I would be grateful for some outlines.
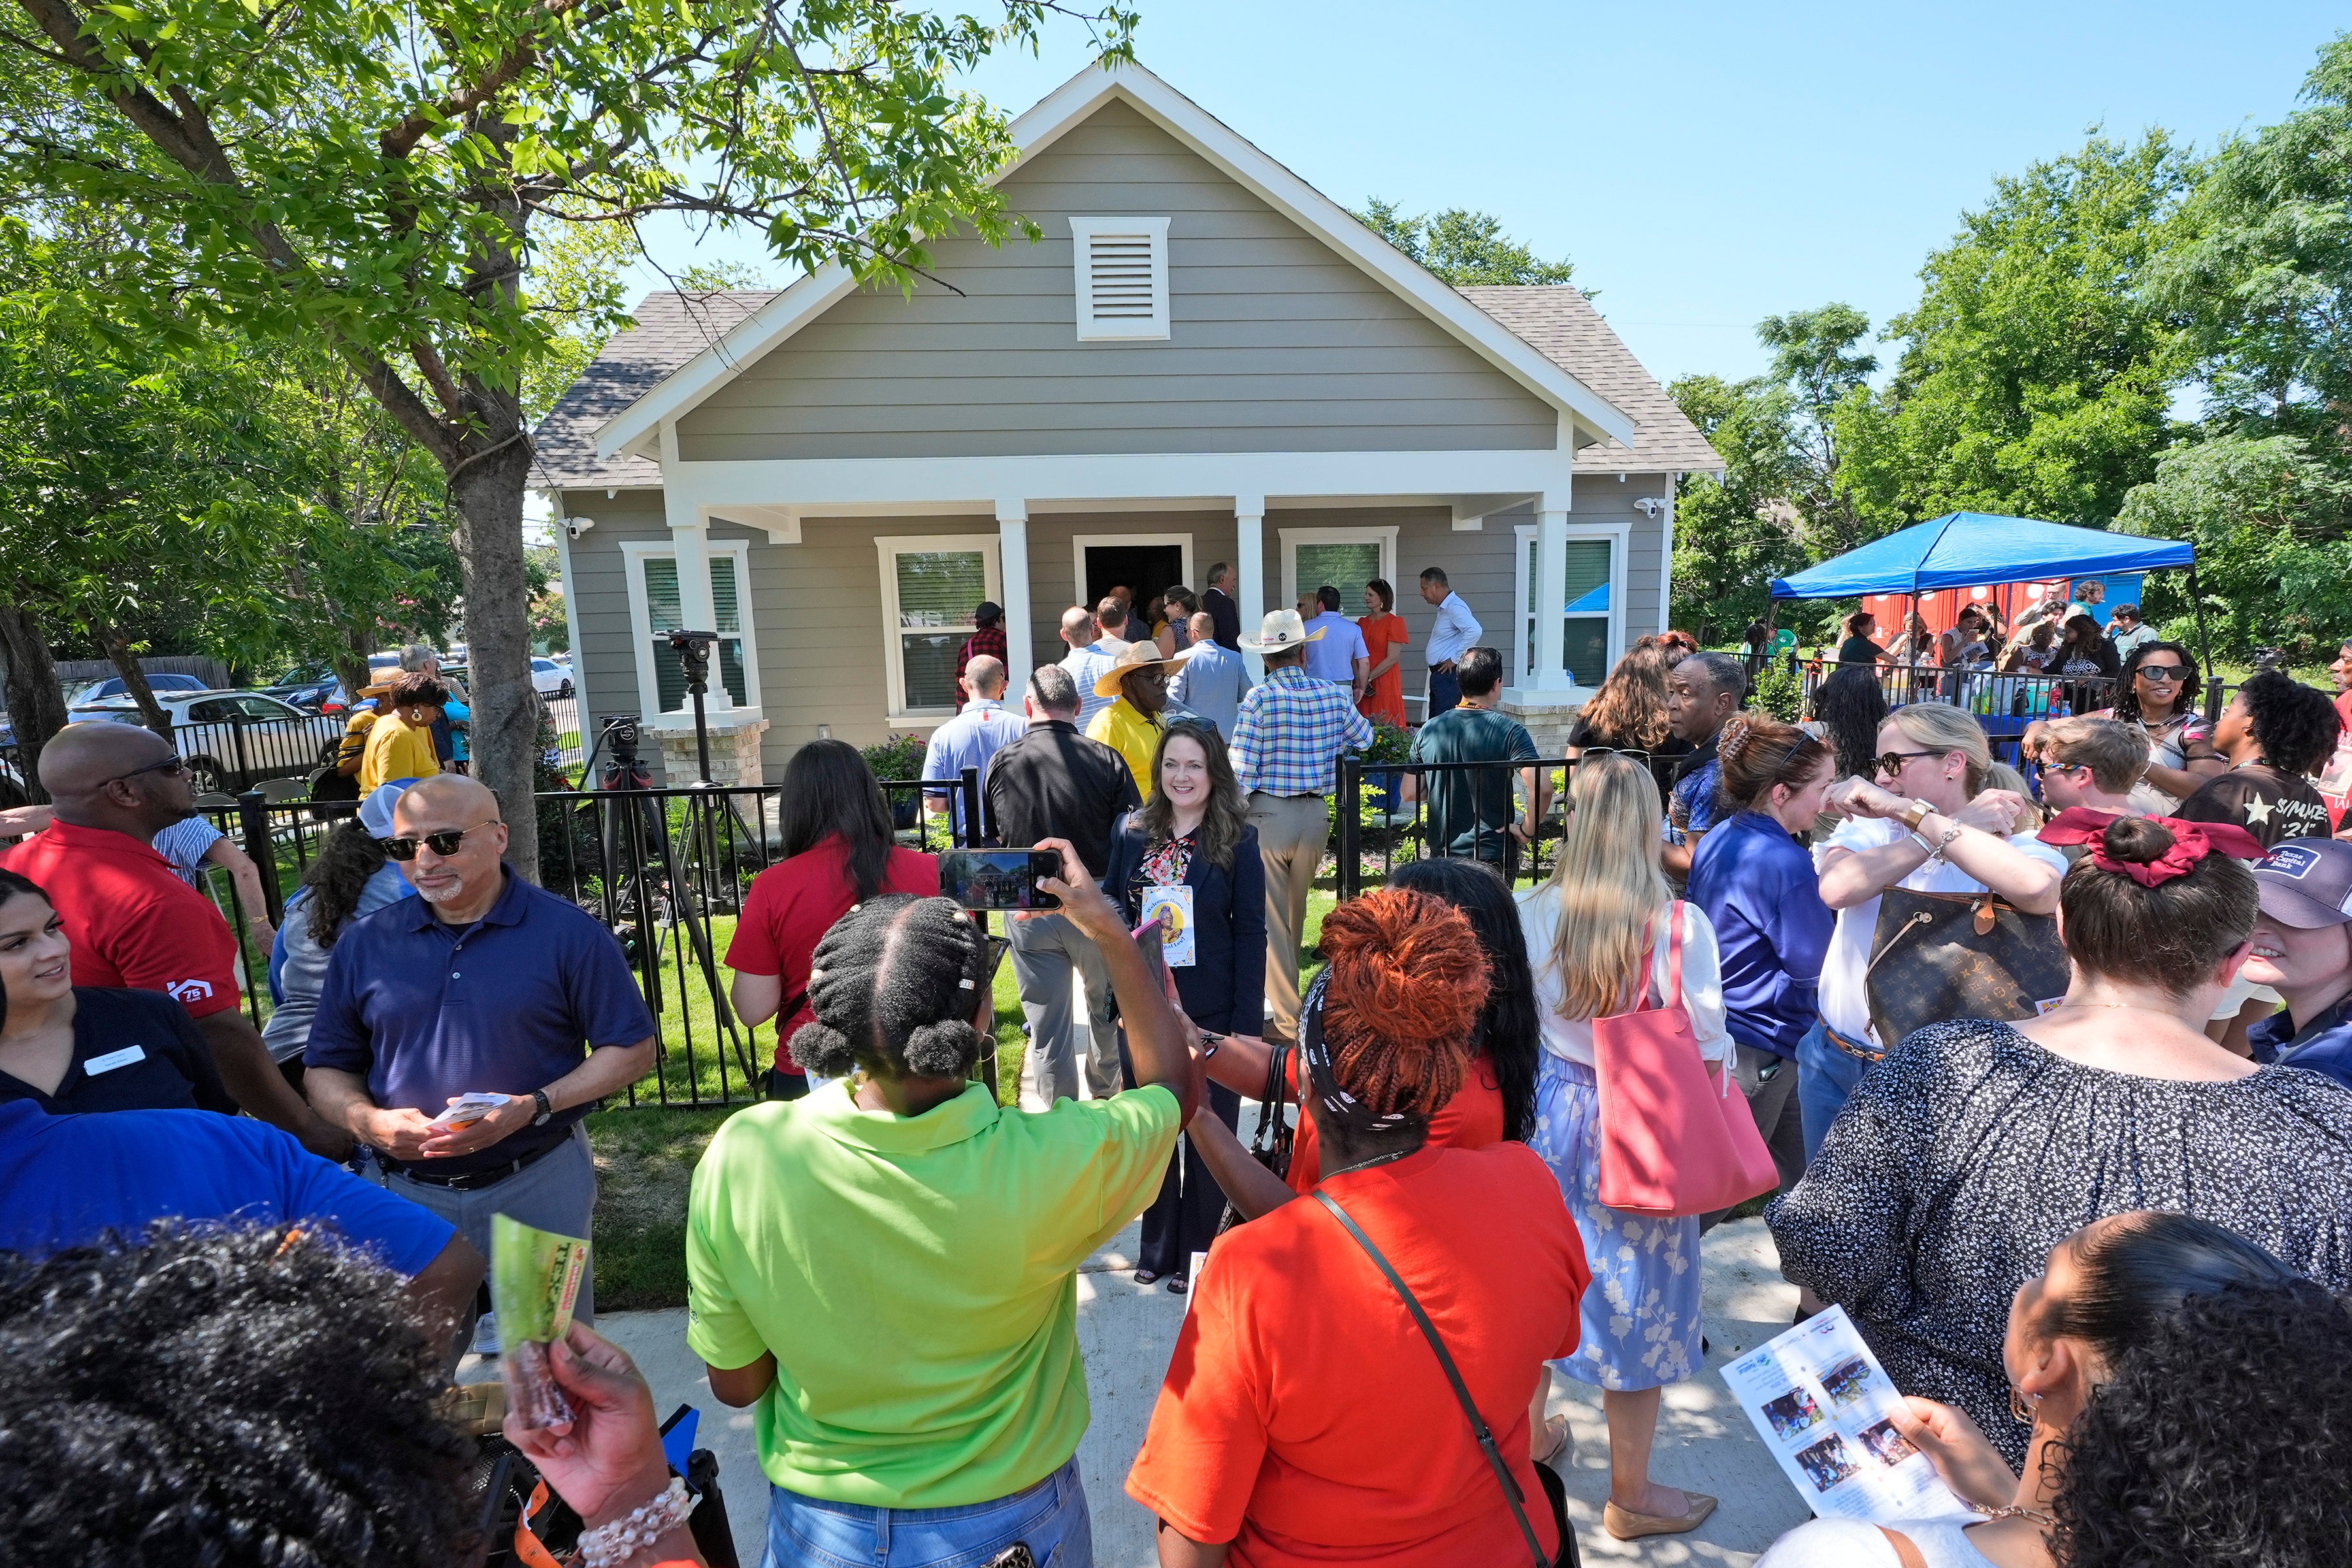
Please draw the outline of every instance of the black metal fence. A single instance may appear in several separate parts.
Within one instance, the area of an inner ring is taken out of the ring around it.
[[[1568,778],[1573,764],[1565,758],[1443,763],[1374,763],[1349,755],[1339,763],[1334,811],[1335,891],[1342,901],[1381,883],[1401,863],[1422,858],[1478,858],[1516,884],[1549,879],[1559,833]],[[1523,837],[1529,805],[1525,773],[1531,768],[1549,798],[1536,819],[1533,838]],[[1433,796],[1441,815],[1432,817]]]

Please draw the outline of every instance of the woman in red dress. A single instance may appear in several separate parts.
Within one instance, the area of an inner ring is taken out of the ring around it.
[[[1410,638],[1406,622],[1393,612],[1393,590],[1386,580],[1373,579],[1365,585],[1366,614],[1358,621],[1372,667],[1366,690],[1358,706],[1364,717],[1403,729],[1407,722],[1403,701],[1399,653]]]

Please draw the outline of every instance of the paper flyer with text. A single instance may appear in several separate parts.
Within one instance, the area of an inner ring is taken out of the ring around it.
[[[1928,1460],[1902,1436],[1891,1418],[1900,1407],[1900,1395],[1842,1308],[1833,1306],[1723,1367],[1724,1379],[1794,1485],[1817,1515],[1889,1524],[1903,1521],[1972,1521],[1982,1517],[1946,1488]]]

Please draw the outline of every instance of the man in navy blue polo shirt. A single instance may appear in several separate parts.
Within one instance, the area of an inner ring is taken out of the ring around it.
[[[0,1104],[0,1250],[34,1258],[100,1241],[110,1232],[133,1242],[154,1219],[240,1220],[267,1225],[323,1222],[411,1281],[411,1293],[429,1318],[453,1330],[469,1310],[484,1270],[484,1256],[448,1223],[305,1151],[289,1135],[258,1121],[199,1110],[142,1110],[53,1117],[26,1099]]]
[[[2252,868],[2260,896],[2260,914],[2251,937],[2252,951],[2243,973],[2252,982],[2277,989],[2285,1007],[2252,1024],[2245,1033],[2257,1061],[2314,1069],[2352,1088],[2352,843],[2306,836],[2282,841]]]
[[[486,1253],[494,1213],[569,1237],[589,1237],[597,1186],[583,1120],[597,1101],[643,1077],[655,1059],[655,1026],[616,940],[593,916],[515,875],[500,862],[508,837],[493,793],[467,776],[443,773],[411,785],[394,808],[394,836],[383,842],[418,895],[356,921],[335,942],[305,1055],[305,1087],[322,1116],[376,1150],[390,1187],[447,1219]],[[468,1093],[507,1097],[478,1120],[454,1124],[437,1119]],[[578,1315],[593,1320],[593,1289],[583,1281]]]

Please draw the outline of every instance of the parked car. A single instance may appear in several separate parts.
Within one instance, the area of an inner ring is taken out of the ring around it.
[[[532,661],[532,682],[535,692],[543,697],[568,698],[573,694],[574,688],[572,672],[568,666],[547,657],[533,657]]]
[[[333,760],[343,725],[333,716],[307,714],[290,705],[257,691],[201,689],[157,694],[159,703],[173,724],[174,745],[188,763],[196,794],[236,794],[268,779],[302,776]],[[143,723],[134,699],[119,695],[68,710],[70,720]]]
[[[127,695],[127,689],[121,678],[118,676],[89,682],[66,693],[67,706],[70,709],[109,698]],[[159,697],[168,692],[188,692],[207,690],[206,683],[196,676],[170,672],[150,672],[147,677],[150,687]]]
[[[318,711],[328,699],[338,690],[340,682],[331,665],[319,664],[294,667],[276,681],[262,689],[265,694],[289,703],[306,711]]]

